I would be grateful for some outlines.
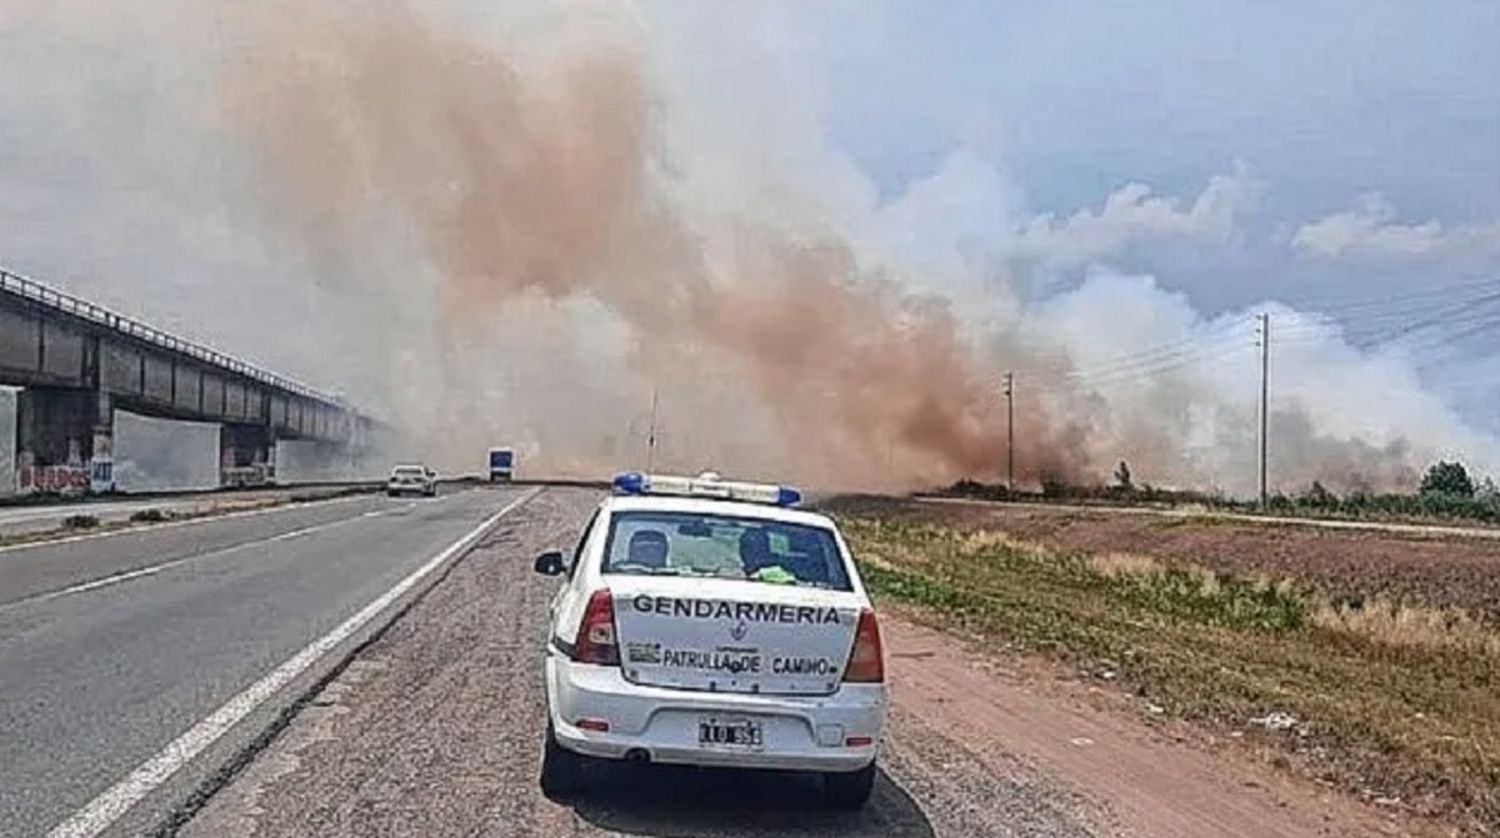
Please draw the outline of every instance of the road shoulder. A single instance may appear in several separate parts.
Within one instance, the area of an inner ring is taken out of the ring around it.
[[[984,650],[979,640],[963,640],[922,624],[920,614],[909,610],[885,624],[899,705],[933,724],[958,729],[970,748],[988,754],[1002,753],[1040,777],[1051,778],[1104,813],[1107,834],[1154,836],[1338,836],[1442,834],[1429,825],[1393,811],[1378,811],[1338,792],[1288,777],[1241,743],[1213,739],[1188,726],[1156,719],[1145,705],[1117,692],[1083,683],[1057,668],[1028,659],[1010,659]]]

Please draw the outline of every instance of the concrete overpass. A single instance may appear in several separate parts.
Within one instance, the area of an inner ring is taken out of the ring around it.
[[[152,417],[219,423],[221,484],[256,483],[273,477],[277,439],[313,440],[335,450],[356,451],[368,446],[375,423],[340,401],[295,381],[0,269],[0,384],[21,387],[16,404],[16,466],[20,491],[106,491],[113,488],[113,416],[117,408]]]

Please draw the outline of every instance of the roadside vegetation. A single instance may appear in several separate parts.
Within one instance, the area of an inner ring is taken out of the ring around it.
[[[100,522],[98,518],[92,515],[84,514],[73,514],[64,518],[61,523],[61,529],[65,531],[85,530],[95,528],[99,526]]]
[[[1128,463],[1122,461],[1115,472],[1112,485],[1073,485],[1054,478],[1043,478],[1039,491],[1008,490],[1005,486],[962,480],[936,494],[948,496],[1020,502],[1030,501],[1196,508],[1227,513],[1393,522],[1500,524],[1500,489],[1491,477],[1476,481],[1460,462],[1439,462],[1432,465],[1411,493],[1353,490],[1340,495],[1316,480],[1297,494],[1272,493],[1264,510],[1256,500],[1228,497],[1224,493],[1161,488],[1135,482]]]
[[[1300,577],[1218,571],[1205,565],[1137,553],[1060,550],[992,528],[967,526],[909,503],[895,516],[835,502],[832,507],[859,558],[865,580],[878,596],[915,606],[932,621],[1016,650],[1066,662],[1087,676],[1131,690],[1148,718],[1170,715],[1198,722],[1217,734],[1271,746],[1277,762],[1382,804],[1459,818],[1479,834],[1492,834],[1500,819],[1500,628],[1486,615],[1371,596],[1335,595]]]
[[[64,516],[55,527],[49,529],[0,534],[0,548],[46,542],[83,533],[102,533],[172,522],[203,519],[238,512],[309,503],[375,492],[382,487],[369,485],[355,485],[342,487],[305,489],[294,491],[282,497],[267,498],[250,503],[227,503],[219,507],[190,510],[176,510],[148,507],[133,511],[124,519],[104,520],[93,514],[77,513]]]

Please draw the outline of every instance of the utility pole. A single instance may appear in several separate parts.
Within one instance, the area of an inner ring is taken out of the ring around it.
[[[653,388],[648,436],[648,453],[646,469],[648,474],[652,471],[654,464],[654,455],[657,439],[657,425],[658,391]]]
[[[1258,316],[1259,324],[1259,343],[1261,351],[1260,435],[1259,444],[1259,486],[1260,506],[1263,511],[1268,508],[1268,418],[1270,326],[1269,313],[1262,313]]]
[[[1014,413],[1013,409],[1014,395],[1014,376],[1012,372],[1006,372],[1003,381],[1004,393],[1007,403],[1007,476],[1006,489],[1008,494],[1014,491]]]

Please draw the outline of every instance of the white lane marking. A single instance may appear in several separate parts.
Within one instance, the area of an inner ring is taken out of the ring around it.
[[[293,503],[280,503],[251,509],[219,514],[209,514],[189,519],[131,526],[97,533],[90,533],[54,539],[42,539],[4,546],[0,546],[0,553],[42,548],[83,541],[192,525],[198,525],[231,519],[358,500],[373,496],[368,494],[361,494],[322,500]]]
[[[356,517],[340,519],[218,549],[173,560],[160,564],[114,574],[54,591],[36,594],[10,602],[0,604],[0,613],[22,605],[35,604],[73,594],[81,593],[161,572],[189,562],[205,559],[258,545],[289,540],[359,520],[384,516],[397,510],[409,508],[416,504],[410,502],[399,507],[368,511]]]
[[[323,528],[327,525],[302,528],[268,538],[267,542],[277,542],[297,538]],[[371,517],[370,515],[366,514],[358,517],[363,518]]]
[[[328,633],[317,639],[203,719],[125,777],[49,832],[49,838],[93,838],[109,827],[126,812],[260,705],[314,664],[317,660],[358,631],[408,591],[445,564],[468,550],[506,515],[540,493],[543,489],[539,486],[512,501]]]
[[[40,595],[29,601],[50,599],[92,590],[132,579],[157,573],[187,561],[187,559],[181,559],[157,565],[120,573],[72,586],[61,590]],[[20,600],[24,602],[29,600]]]

